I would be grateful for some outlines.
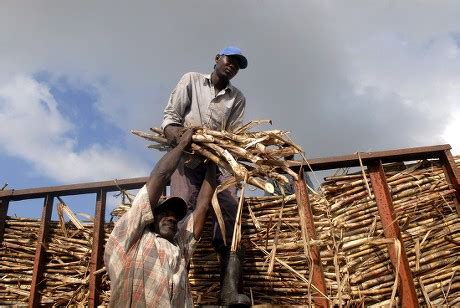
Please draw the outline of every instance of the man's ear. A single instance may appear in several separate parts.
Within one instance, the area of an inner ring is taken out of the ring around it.
[[[218,61],[221,57],[222,56],[218,54],[218,55],[215,56],[215,61],[217,64]]]

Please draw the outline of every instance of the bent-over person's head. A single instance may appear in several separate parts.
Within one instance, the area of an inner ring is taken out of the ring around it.
[[[177,231],[178,222],[184,218],[187,212],[187,208],[186,203],[182,198],[178,197],[171,197],[169,198],[164,198],[160,199],[159,204],[155,207],[154,212],[154,221],[152,227],[152,231],[158,234],[162,237],[172,242]]]

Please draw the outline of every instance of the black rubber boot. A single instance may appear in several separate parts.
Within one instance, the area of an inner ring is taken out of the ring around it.
[[[221,254],[221,281],[220,304],[225,306],[236,307],[249,307],[251,303],[249,297],[241,293],[242,291],[242,267],[243,253],[228,252],[228,251]]]

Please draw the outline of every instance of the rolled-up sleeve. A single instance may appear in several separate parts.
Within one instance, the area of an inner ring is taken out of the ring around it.
[[[240,94],[235,100],[235,102],[232,111],[229,116],[227,123],[228,123],[227,130],[228,131],[233,131],[237,129],[239,127],[243,125],[243,120],[245,111],[246,101],[244,95]]]
[[[174,89],[171,94],[168,102],[166,107],[164,111],[164,115],[162,125],[161,124],[162,129],[171,124],[183,125],[186,111],[189,107],[191,103],[191,73],[186,73],[188,74],[183,75],[179,82]]]

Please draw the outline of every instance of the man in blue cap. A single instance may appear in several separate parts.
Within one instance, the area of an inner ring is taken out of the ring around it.
[[[186,127],[198,126],[220,131],[233,131],[242,125],[246,102],[245,98],[241,91],[231,84],[230,80],[236,76],[240,69],[245,69],[248,65],[247,59],[238,47],[226,47],[216,55],[214,69],[211,74],[204,74],[193,72],[184,74],[172,92],[164,112],[164,118],[162,124],[165,136],[173,147],[178,143],[182,130]],[[241,270],[243,258],[242,249],[235,255],[230,255],[229,247],[225,246],[218,224],[214,217],[213,222],[213,245],[218,253],[221,266],[221,286],[220,299],[222,305],[245,304],[250,304],[249,298],[242,293],[242,279]],[[195,158],[187,160],[182,159],[171,178],[171,195],[183,198],[187,203],[188,210],[192,212],[196,203],[196,198],[206,173],[206,164],[200,159]],[[235,186],[222,192],[218,196],[226,230],[226,242],[231,243],[238,202]],[[228,175],[223,171],[218,174],[217,184],[219,184],[225,180]]]

